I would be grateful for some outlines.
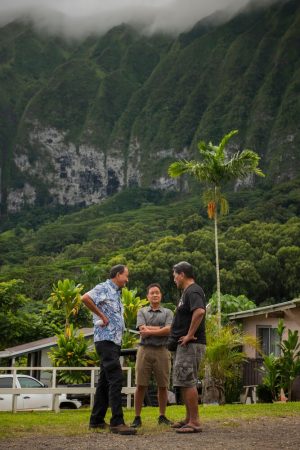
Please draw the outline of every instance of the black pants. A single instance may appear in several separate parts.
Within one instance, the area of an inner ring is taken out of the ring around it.
[[[110,341],[101,341],[95,343],[96,350],[101,359],[100,366],[100,373],[98,383],[95,394],[94,404],[90,419],[90,425],[98,425],[104,422],[104,419],[109,405],[111,406],[112,414],[110,422],[110,426],[116,426],[124,423],[121,394],[123,378],[122,370],[119,359],[121,347]]]

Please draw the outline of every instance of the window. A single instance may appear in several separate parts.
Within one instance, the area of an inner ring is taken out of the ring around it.
[[[0,388],[12,388],[12,386],[13,378],[11,377],[1,377],[0,380]]]
[[[37,380],[27,377],[18,377],[18,378],[21,388],[39,388],[43,387],[41,383],[40,384]]]
[[[257,338],[259,339],[263,353],[266,355],[270,355],[272,353],[276,356],[280,356],[280,352],[279,343],[280,343],[279,336],[277,330],[277,328],[273,328],[269,326],[258,326],[257,329]]]

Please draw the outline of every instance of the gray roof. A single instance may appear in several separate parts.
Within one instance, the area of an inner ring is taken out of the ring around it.
[[[25,354],[37,351],[42,349],[51,347],[56,344],[57,340],[57,336],[53,336],[28,343],[22,344],[14,347],[8,348],[3,351],[0,351],[0,358],[15,357]],[[88,337],[93,336],[93,328],[83,328],[79,330],[84,336],[84,337]]]
[[[228,318],[231,320],[240,319],[259,315],[266,314],[273,312],[282,311],[293,308],[300,307],[300,298],[298,298],[285,302],[276,304],[263,307],[259,307],[254,309],[244,311],[236,312],[228,314]]]

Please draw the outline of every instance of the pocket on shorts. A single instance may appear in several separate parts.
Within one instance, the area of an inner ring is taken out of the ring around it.
[[[180,384],[178,385],[191,385],[195,382],[194,367],[195,353],[191,343],[185,347],[178,348],[176,356],[175,367],[173,367],[174,373],[174,380]]]

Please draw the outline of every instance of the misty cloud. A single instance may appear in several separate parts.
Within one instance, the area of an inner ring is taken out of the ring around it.
[[[234,13],[247,4],[249,0],[1,0],[0,7],[0,25],[4,25],[16,19],[25,18],[30,18],[38,29],[71,37],[82,37],[92,33],[103,33],[116,25],[123,23],[130,23],[140,25],[144,31],[150,33],[162,30],[173,33],[181,32],[189,28],[202,18],[218,10],[225,10],[229,15]],[[260,0],[260,4],[272,1],[273,0]]]

